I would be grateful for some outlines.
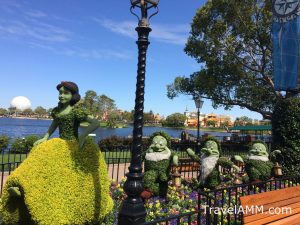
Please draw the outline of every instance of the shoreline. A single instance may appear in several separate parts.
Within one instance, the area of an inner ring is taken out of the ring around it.
[[[1,118],[10,119],[21,119],[36,120],[53,120],[50,118],[46,118],[32,117],[27,117],[23,116],[17,117],[11,116],[13,117],[8,117],[0,116],[0,120]]]

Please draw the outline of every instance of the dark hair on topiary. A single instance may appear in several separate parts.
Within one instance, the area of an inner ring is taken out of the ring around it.
[[[65,88],[72,93],[72,98],[70,102],[71,106],[75,105],[81,98],[80,94],[79,93],[79,89],[76,83],[68,81],[62,81],[61,83],[57,85],[56,89],[59,90],[60,90],[61,87],[64,87]]]

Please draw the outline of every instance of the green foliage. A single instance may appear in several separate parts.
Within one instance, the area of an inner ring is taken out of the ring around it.
[[[132,138],[128,138],[115,136],[109,136],[111,137],[104,138],[100,140],[99,140],[98,144],[99,148],[103,150],[104,151],[111,151],[115,148],[120,146],[130,148],[132,145]],[[142,149],[146,150],[148,147],[150,143],[148,138],[143,138],[142,141]]]
[[[271,178],[272,174],[273,163],[269,161],[265,162],[264,162],[260,160],[247,160],[245,166],[245,170],[246,172],[249,177],[250,181],[260,180],[263,181],[267,180]]]
[[[38,113],[38,116],[46,115],[47,114],[47,110],[41,106],[38,106],[34,111],[37,115]]]
[[[172,114],[168,116],[167,117],[165,121],[164,120],[162,124],[163,126],[172,127],[183,127],[184,125],[184,123],[186,119],[185,115],[180,113],[175,113],[173,114]]]
[[[11,146],[12,152],[19,153],[25,153],[29,151],[33,146],[34,142],[35,142],[41,138],[40,136],[34,135],[30,135],[23,138],[17,138],[13,141]]]
[[[296,97],[292,97],[294,98],[283,99],[276,104],[273,115],[272,122],[272,131],[274,144],[280,146],[289,146],[293,143],[300,144],[300,99]]]
[[[296,97],[291,98],[283,99],[276,104],[273,115],[272,122],[272,128],[274,147],[273,149],[277,149],[281,150],[282,154],[277,157],[277,161],[283,166],[283,171],[285,175],[293,175],[298,173],[300,169],[300,114],[300,99]]]
[[[9,113],[7,109],[3,108],[0,108],[0,116],[3,116],[8,114]]]
[[[145,189],[150,189],[153,193],[155,195],[165,196],[167,193],[168,182],[170,178],[170,160],[153,161],[145,160],[144,185]]]
[[[82,224],[95,224],[101,222],[104,218],[112,209],[113,203],[109,193],[110,182],[107,175],[105,162],[103,156],[97,147],[93,142],[87,141],[84,146],[84,149],[80,150],[77,141],[70,141],[54,138],[39,145],[33,148],[29,156],[14,172],[8,179],[4,187],[0,206],[2,217],[4,224],[41,224],[45,225]],[[26,198],[12,199],[8,193],[7,188],[18,186]]]
[[[275,102],[280,97],[280,93],[275,91],[272,76],[271,39],[270,31],[272,19],[271,6],[271,1],[257,0],[249,0],[245,1],[235,0],[216,0],[208,2],[202,7],[197,12],[192,22],[190,36],[185,47],[186,54],[194,58],[197,62],[206,65],[200,71],[196,71],[188,77],[184,76],[179,76],[174,79],[173,83],[167,86],[167,94],[169,98],[175,98],[178,94],[197,95],[211,99],[214,107],[224,106],[228,109],[235,105],[260,113],[266,118],[271,116]]]
[[[9,137],[6,135],[1,135],[0,138],[0,151],[1,151],[7,148],[9,143]]]
[[[163,131],[156,131],[158,132],[154,132],[149,138],[149,143],[151,143],[154,137],[158,135],[163,136],[167,141],[167,145],[170,149],[171,145],[171,137],[167,132]]]

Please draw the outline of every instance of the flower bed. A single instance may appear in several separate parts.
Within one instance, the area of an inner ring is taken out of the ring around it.
[[[200,224],[206,224],[206,220],[210,220],[212,224],[220,223],[227,224],[241,224],[242,212],[240,207],[239,197],[245,195],[249,195],[262,192],[280,189],[290,186],[300,186],[299,179],[274,180],[270,180],[266,182],[251,184],[247,184],[232,186],[232,180],[225,173],[222,178],[223,182],[221,186],[214,190],[205,189],[201,192],[196,189],[197,185],[197,181],[193,179],[188,180],[184,180],[182,186],[178,188],[169,185],[168,193],[166,198],[155,197],[145,200],[146,216],[146,221],[153,221],[162,218],[195,212],[190,218],[191,224],[196,225],[198,220],[200,220]],[[117,224],[118,212],[122,203],[126,196],[122,187],[127,179],[123,178],[120,184],[113,182],[111,188],[111,194],[115,204],[113,212],[108,216],[105,224],[113,225]],[[180,219],[180,224],[188,224],[188,217],[184,217]],[[168,225],[177,224],[177,219],[170,219]],[[233,208],[237,211],[230,212],[228,208]],[[209,207],[216,210],[209,211]],[[165,222],[161,222],[158,224],[166,224]]]

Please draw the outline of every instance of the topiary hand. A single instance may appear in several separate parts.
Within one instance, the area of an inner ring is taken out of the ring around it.
[[[236,172],[240,172],[241,171],[239,167],[235,165],[232,166],[233,168]]]
[[[40,139],[35,142],[34,142],[33,146],[35,146],[42,143],[43,142],[47,141],[47,138],[43,137],[45,138]]]

